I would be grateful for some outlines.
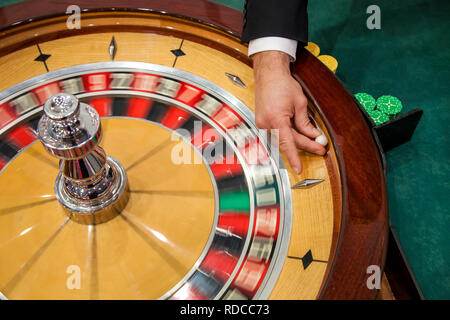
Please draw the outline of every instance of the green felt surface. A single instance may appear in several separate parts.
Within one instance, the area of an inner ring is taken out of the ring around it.
[[[387,93],[397,97],[403,102],[403,113],[416,108],[424,109],[424,114],[411,141],[387,153],[387,183],[391,221],[396,231],[419,284],[427,299],[450,299],[450,189],[449,176],[450,142],[448,133],[450,104],[450,44],[449,40],[450,26],[450,1],[422,0],[394,1],[337,0],[331,1],[315,0],[310,2],[310,38],[318,43],[322,50],[336,57],[339,62],[338,76],[352,92],[369,92],[376,98]],[[366,29],[366,7],[375,3],[381,8],[381,30]]]
[[[3,6],[9,5],[14,3],[21,2],[23,1],[21,0],[0,0],[0,7]]]
[[[403,103],[403,113],[416,108],[424,109],[424,114],[411,141],[387,153],[388,169],[387,182],[391,220],[416,277],[424,294],[427,299],[450,299],[450,200],[449,166],[450,153],[448,132],[450,107],[450,40],[450,0],[407,0],[403,1],[343,0],[313,0],[309,2],[310,40],[318,44],[322,53],[334,56],[339,62],[337,75],[352,93],[367,92],[376,98],[388,94],[398,97]],[[366,25],[366,8],[374,3],[381,8],[381,30],[367,30]],[[242,10],[244,0],[216,0],[221,3]],[[0,0],[0,6],[19,1],[13,0]]]

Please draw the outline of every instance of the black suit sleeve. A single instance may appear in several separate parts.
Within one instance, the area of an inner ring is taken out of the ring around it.
[[[275,36],[296,40],[305,45],[308,43],[308,21],[307,6],[308,0],[246,0],[244,8],[244,22],[242,34],[242,42],[247,42],[254,39],[262,37]]]

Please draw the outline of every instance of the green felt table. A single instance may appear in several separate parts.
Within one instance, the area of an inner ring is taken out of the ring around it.
[[[330,1],[317,0],[310,2],[310,39],[317,42],[323,51],[337,58],[339,62],[337,75],[352,93],[368,92],[377,97],[387,93],[400,98],[404,106],[404,112],[417,108],[424,109],[424,114],[411,141],[387,153],[387,182],[390,216],[392,224],[397,233],[413,271],[426,299],[450,299],[450,293],[450,203],[449,164],[450,154],[448,129],[450,105],[450,94],[448,87],[450,80],[450,45],[448,38],[450,23],[448,16],[450,9],[450,1],[413,0],[403,1],[352,1],[348,0]],[[381,8],[381,30],[368,30],[366,26],[366,7],[375,3]]]
[[[450,44],[448,37],[450,30],[450,2],[446,0],[407,0],[403,1],[341,0],[315,0],[309,2],[310,40],[321,46],[321,54],[333,55],[338,61],[339,66],[336,74],[352,93],[367,92],[376,97],[387,94],[398,97],[403,103],[403,113],[419,107],[425,111],[411,141],[387,153],[387,183],[391,223],[397,234],[420,287],[426,299],[450,299],[450,184],[448,180],[450,169],[449,161],[450,155],[448,128],[450,108],[450,92],[448,88],[450,81]],[[381,10],[381,30],[369,30],[366,26],[366,21],[369,16],[366,12],[367,6],[377,4]],[[242,10],[243,0],[217,0],[217,2]],[[20,1],[14,0],[0,0],[0,7]]]

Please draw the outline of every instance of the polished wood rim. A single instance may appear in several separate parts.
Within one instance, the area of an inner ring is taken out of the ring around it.
[[[351,95],[329,69],[303,48],[297,55],[297,60],[293,68],[294,74],[321,115],[330,134],[335,148],[341,173],[342,193],[342,218],[340,235],[328,279],[320,298],[325,299],[374,299],[377,293],[367,288],[366,281],[368,276],[366,270],[371,265],[378,265],[382,270],[384,266],[387,249],[388,231],[388,208],[385,178],[381,161],[375,141],[362,115],[358,109]]]
[[[339,235],[333,245],[336,249],[333,261],[328,270],[328,278],[324,284],[320,298],[325,299],[371,299],[376,297],[376,290],[369,290],[366,285],[367,276],[366,271],[368,266],[377,265],[383,268],[387,250],[388,211],[385,181],[381,160],[373,137],[351,95],[334,75],[321,63],[305,50],[299,50],[297,59],[292,71],[303,87],[317,111],[323,118],[335,149],[341,175],[340,179],[342,194],[342,218]],[[86,12],[121,11],[142,11],[158,13],[174,17],[186,17],[190,20],[205,23],[210,27],[238,38],[242,25],[242,12],[203,0],[188,1],[172,0],[144,0],[135,1],[131,4],[119,0],[93,2],[82,0],[78,5]],[[0,36],[5,35],[11,27],[23,26],[46,18],[64,15],[71,2],[66,0],[52,1],[32,0],[5,7],[0,9]],[[237,58],[251,65],[250,60],[239,54]],[[150,10],[142,10],[137,8],[153,8]],[[22,43],[23,47],[31,43]]]
[[[28,24],[12,29],[8,29],[1,33],[0,36],[4,40],[0,44],[0,56],[14,52],[24,47],[71,36],[99,33],[116,32],[121,32],[125,31],[130,32],[156,34],[176,37],[197,42],[225,53],[250,66],[252,63],[248,57],[246,52],[242,52],[242,45],[230,47],[228,43],[223,43],[213,38],[204,37],[168,27],[166,24],[148,26],[143,19],[148,20],[149,17],[160,19],[164,18],[169,23],[174,23],[182,21],[186,25],[185,18],[176,17],[166,14],[133,12],[135,11],[120,12],[114,11],[113,16],[116,19],[123,18],[142,19],[143,24],[97,25],[85,25],[80,29],[59,29],[39,34],[34,34],[32,38],[15,39],[16,34],[34,30],[38,27],[40,28],[53,25],[66,23],[66,17],[62,16],[54,17],[47,20],[34,20]],[[111,11],[106,11],[98,12],[92,9],[92,12],[83,13],[84,17],[92,20],[111,17]],[[206,31],[217,33],[228,38],[234,42],[237,37],[219,29],[204,25]],[[198,27],[199,23],[189,22],[194,26]]]
[[[169,16],[179,17],[209,25],[221,30],[239,37],[241,33],[243,16],[242,12],[223,5],[205,0],[195,0],[191,1],[177,0],[135,0],[131,2],[122,0],[98,0],[94,2],[87,0],[79,0],[76,4],[81,8],[83,13],[90,12],[115,11],[125,11],[149,13],[152,12],[159,13],[163,13]],[[66,15],[66,10],[72,3],[66,0],[29,0],[0,8],[0,32],[12,27],[15,27],[35,21],[57,16]]]

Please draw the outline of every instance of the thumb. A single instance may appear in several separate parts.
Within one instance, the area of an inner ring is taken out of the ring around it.
[[[307,113],[306,108],[296,108],[294,117],[294,121],[297,131],[310,138],[315,138],[321,135],[321,133],[311,122]]]

